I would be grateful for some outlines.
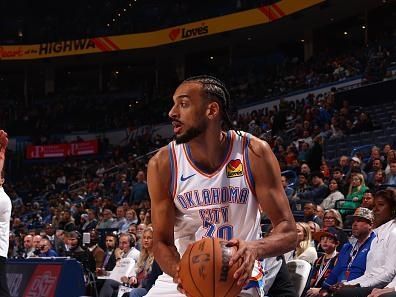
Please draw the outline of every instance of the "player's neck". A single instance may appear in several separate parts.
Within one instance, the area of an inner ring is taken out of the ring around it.
[[[227,140],[227,134],[220,129],[215,130],[209,129],[207,131],[198,137],[188,143],[189,147],[190,147],[191,155],[195,163],[196,163],[203,169],[208,172],[211,172],[217,170],[224,160],[224,159],[228,145]]]

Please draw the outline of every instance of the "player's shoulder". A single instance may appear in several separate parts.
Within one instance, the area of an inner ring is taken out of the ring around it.
[[[169,161],[169,152],[168,145],[161,147],[153,157],[149,160],[148,167],[160,169],[162,168],[169,167],[170,162]]]
[[[269,153],[272,151],[270,145],[265,141],[249,133],[243,131],[239,131],[236,133],[243,137],[247,139],[248,139],[249,143],[248,148],[249,148],[249,152],[253,152],[256,155],[260,155]]]

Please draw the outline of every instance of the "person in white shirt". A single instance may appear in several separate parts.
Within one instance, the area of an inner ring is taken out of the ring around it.
[[[123,258],[132,258],[136,263],[139,259],[140,253],[134,246],[136,241],[135,237],[133,235],[126,233],[122,233],[119,237],[119,248],[115,249],[115,254],[117,262]],[[114,291],[116,291],[121,283],[112,279],[107,279],[104,284],[100,292],[99,297],[111,297]]]
[[[5,159],[5,155],[8,143],[8,136],[6,132],[0,129],[0,296],[5,297],[9,297],[10,295],[6,275],[6,260],[8,251],[9,243],[10,221],[12,206],[11,200],[4,190],[3,188],[4,180],[4,173],[3,171]]]
[[[370,250],[367,255],[366,271],[362,276],[353,280],[344,283],[339,286],[339,290],[333,296],[345,297],[348,296],[358,297],[362,296],[366,297],[372,292],[374,288],[382,288],[392,282],[396,273],[396,255],[395,251],[396,235],[396,192],[392,189],[378,191],[375,195],[375,205],[373,210],[374,216],[374,226],[377,228],[373,230],[377,237],[372,241]]]

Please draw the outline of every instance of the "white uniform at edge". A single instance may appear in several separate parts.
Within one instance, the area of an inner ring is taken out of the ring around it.
[[[248,175],[247,162],[244,158],[245,143],[248,139],[247,134],[242,132],[240,136],[234,131],[228,131],[227,136],[229,143],[227,154],[222,165],[216,172],[209,174],[201,172],[193,163],[189,155],[188,146],[184,144],[176,145],[174,141],[170,144],[174,149],[173,159],[177,163],[172,165],[173,173],[173,186],[175,190],[172,195],[177,209],[174,231],[175,245],[182,256],[188,245],[206,236],[225,238],[223,239],[240,238],[246,240],[254,240],[259,239],[261,234],[259,204],[248,183]],[[157,280],[154,286],[146,296],[156,296],[179,297],[185,296],[178,292],[170,276],[163,274]],[[242,292],[240,296],[259,296],[257,289],[250,289]]]
[[[0,256],[7,258],[7,256],[9,245],[10,218],[11,216],[12,206],[11,201],[9,197],[4,190],[4,189],[1,185],[0,188]]]
[[[230,141],[229,149],[231,149],[227,158],[220,169],[210,176],[204,175],[193,165],[191,160],[188,156],[188,148],[184,145],[174,145],[177,165],[177,184],[174,202],[178,210],[174,229],[175,243],[181,256],[189,244],[204,237],[218,237],[226,239],[239,238],[246,240],[257,240],[260,236],[260,216],[258,203],[247,182],[248,173],[245,167],[243,152],[243,138],[233,131],[228,131],[228,137]],[[231,163],[237,165],[235,171],[227,164]],[[227,173],[236,176],[228,178]],[[187,199],[191,192],[191,200]]]

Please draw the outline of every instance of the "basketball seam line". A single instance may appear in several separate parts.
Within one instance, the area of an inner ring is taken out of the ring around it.
[[[189,270],[190,277],[196,289],[200,296],[201,297],[206,297],[202,295],[200,290],[196,284],[192,275],[191,268],[191,256],[192,250],[194,246],[195,245],[193,245],[190,250],[189,253],[189,257],[188,255],[189,262],[188,260],[189,267],[188,272]]]

